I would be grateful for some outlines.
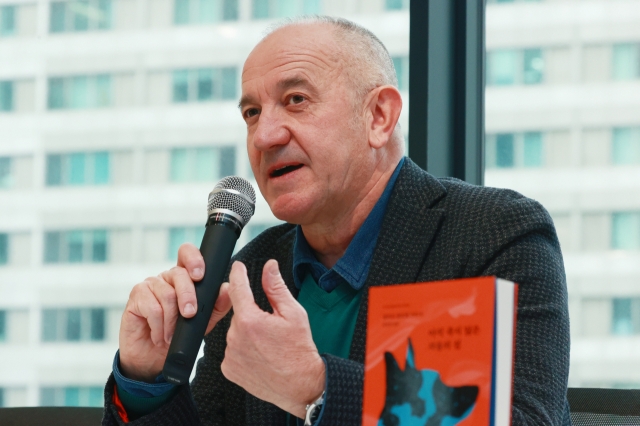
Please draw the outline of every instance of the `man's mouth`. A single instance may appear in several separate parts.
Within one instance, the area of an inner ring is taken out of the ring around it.
[[[270,177],[273,178],[279,177],[291,172],[297,170],[303,166],[302,164],[296,164],[294,165],[288,165],[274,170],[270,173]]]

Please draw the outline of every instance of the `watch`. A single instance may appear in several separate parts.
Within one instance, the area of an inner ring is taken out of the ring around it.
[[[325,391],[314,401],[310,404],[306,405],[306,413],[304,425],[307,426],[312,426],[317,419],[321,410],[324,401]]]

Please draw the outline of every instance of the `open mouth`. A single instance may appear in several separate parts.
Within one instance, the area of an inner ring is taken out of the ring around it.
[[[300,164],[296,164],[298,165],[288,165],[278,169],[274,170],[269,176],[273,178],[282,176],[286,174],[294,171],[302,167],[304,165]]]

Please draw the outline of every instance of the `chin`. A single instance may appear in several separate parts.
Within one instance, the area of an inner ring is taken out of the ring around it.
[[[276,218],[285,222],[295,224],[300,224],[305,222],[305,218],[310,210],[313,208],[305,197],[297,196],[293,194],[288,194],[277,197],[275,200],[269,202],[270,209]]]

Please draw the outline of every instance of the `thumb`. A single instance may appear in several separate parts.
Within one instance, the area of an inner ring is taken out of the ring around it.
[[[298,304],[289,290],[280,273],[277,260],[271,259],[265,265],[263,269],[262,282],[265,293],[275,313],[285,317],[287,310],[293,306]]]

